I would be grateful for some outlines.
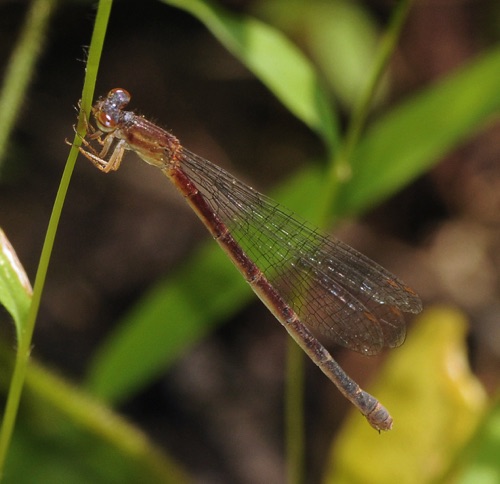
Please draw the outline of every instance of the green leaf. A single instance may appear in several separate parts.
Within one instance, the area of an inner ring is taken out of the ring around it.
[[[495,484],[500,482],[500,466],[498,458],[500,454],[500,402],[497,397],[495,405],[491,409],[482,423],[476,436],[471,440],[470,445],[466,448],[464,453],[460,454],[456,460],[458,470],[453,473],[454,481],[460,484],[473,484],[477,483],[486,484]]]
[[[373,68],[379,47],[380,31],[376,21],[370,14],[366,6],[351,0],[308,1],[276,0],[268,0],[256,4],[258,16],[288,32],[297,32],[301,37],[301,41],[307,44],[307,50],[319,66],[321,72],[340,103],[351,111],[359,100],[360,96],[366,89],[369,78],[366,74]],[[379,89],[379,94],[386,90],[387,81]]]
[[[498,86],[500,75],[500,48],[496,48],[397,107],[371,126],[354,152],[352,163],[353,176],[349,182],[342,187],[335,212],[348,215],[357,214],[380,202],[426,171],[443,156],[469,137],[500,109],[500,90]]]
[[[89,369],[86,388],[102,399],[114,401],[122,399],[170,364],[189,346],[198,341],[209,332],[223,319],[231,315],[251,298],[251,291],[226,256],[221,250],[213,250],[213,245],[207,245],[199,251],[173,275],[152,289],[133,309],[120,324],[115,332],[97,352]]]
[[[25,322],[31,302],[32,289],[28,278],[12,246],[4,233],[0,228],[0,302],[8,311],[12,317],[15,323],[17,333],[18,341],[21,339],[23,332],[23,326]]]
[[[290,111],[321,137],[332,154],[338,146],[339,134],[336,118],[331,106],[331,101],[310,61],[282,33],[263,23],[250,17],[234,15],[207,1],[197,0],[162,0],[168,4],[186,10],[201,21],[223,45],[263,82]]]
[[[27,370],[25,388],[23,394],[23,408],[19,415],[4,474],[4,482],[29,483],[35,482],[108,483],[114,482],[127,483],[183,483],[189,481],[187,474],[171,457],[152,443],[144,434],[111,410],[82,392],[77,388],[46,370],[32,360]],[[0,342],[0,384],[4,393],[11,371],[13,356],[11,346]]]
[[[467,324],[462,314],[452,309],[438,307],[427,310],[416,320],[404,346],[391,352],[372,393],[390,410],[394,420],[394,429],[382,435],[374,432],[357,412],[353,411],[333,445],[324,482],[339,483],[362,482],[378,483],[397,482],[434,482],[447,471],[457,453],[475,432],[485,410],[486,395],[482,387],[468,367],[466,341]]]

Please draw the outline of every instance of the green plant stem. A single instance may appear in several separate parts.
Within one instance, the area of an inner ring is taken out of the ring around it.
[[[35,323],[45,282],[48,266],[63,205],[76,159],[77,151],[72,149],[65,167],[48,226],[35,280],[33,296],[26,323],[22,330],[16,354],[14,370],[10,386],[0,434],[0,475],[2,475],[6,457],[13,431],[26,374],[27,367],[29,360]]]
[[[328,220],[335,202],[339,185],[351,178],[351,160],[352,154],[359,141],[367,120],[373,100],[383,75],[398,43],[402,29],[414,0],[401,0],[395,8],[392,15],[386,32],[381,40],[381,44],[372,69],[365,89],[355,107],[345,136],[338,153],[330,164],[325,185],[325,194],[323,208],[321,216],[322,226]]]
[[[43,48],[44,39],[51,15],[55,8],[56,0],[34,0],[29,10],[19,40],[16,45],[5,73],[4,80],[0,94],[0,129],[0,164],[7,147],[7,141],[20,110],[37,59]]]
[[[325,226],[330,217],[331,209],[335,202],[339,185],[347,180],[351,175],[350,161],[352,153],[360,138],[376,92],[383,74],[399,40],[400,34],[413,0],[401,0],[394,11],[386,33],[384,36],[367,85],[356,106],[343,142],[336,157],[332,159],[327,175],[324,188],[324,202],[319,218],[316,222],[321,226]],[[303,424],[304,356],[292,340],[288,346],[287,368],[286,405],[287,459],[288,483],[299,484],[304,482],[304,433]]]
[[[0,477],[2,477],[6,458],[13,432],[17,415],[31,350],[33,334],[49,263],[63,206],[78,153],[78,146],[81,142],[81,137],[84,133],[84,127],[83,116],[80,116],[79,131],[68,157],[56,197],[48,226],[36,275],[32,300],[26,323],[21,331],[15,361],[15,365],[11,381],[2,423],[0,431]],[[112,5],[112,0],[100,0],[90,47],[87,70],[82,97],[82,109],[90,105],[106,30]],[[88,107],[86,113],[91,112]]]

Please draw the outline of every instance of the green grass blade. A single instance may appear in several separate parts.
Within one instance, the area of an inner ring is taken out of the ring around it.
[[[49,222],[35,279],[32,301],[23,326],[23,331],[19,334],[18,347],[14,369],[9,390],[0,432],[0,477],[2,475],[15,424],[31,351],[31,343],[50,258],[60,217],[77,155],[77,147],[73,146],[68,158],[58,190]],[[105,32],[109,17],[111,6],[111,1],[101,0],[99,4],[94,32],[89,52],[89,59],[94,58],[98,60],[88,66],[87,73],[97,66],[102,48]],[[85,85],[88,95],[93,88],[96,73],[90,74]],[[83,124],[80,120],[80,130]]]
[[[52,13],[55,9],[56,0],[37,0],[32,3],[26,18],[26,21],[19,40],[14,50],[5,74],[0,96],[0,140],[0,167],[7,147],[7,143],[16,120],[20,112],[23,101],[38,58],[43,50],[44,41]]]
[[[18,341],[22,337],[24,326],[31,302],[32,290],[29,280],[12,246],[4,233],[0,228],[0,303],[5,307],[12,317],[15,323]]]
[[[352,215],[359,213],[378,203],[426,171],[443,156],[470,136],[500,109],[500,90],[497,85],[500,74],[500,49],[496,48],[448,77],[399,106],[372,125],[354,151],[352,162],[353,177],[341,190],[336,210],[339,214]]]
[[[23,393],[23,412],[17,424],[6,466],[4,481],[19,484],[30,484],[35,482],[84,484],[90,482],[94,484],[115,482],[126,483],[168,483],[179,484],[191,481],[186,472],[165,452],[158,447],[142,432],[111,410],[87,395],[78,388],[31,360],[27,368],[25,389]],[[0,393],[4,394],[11,373],[14,353],[11,344],[0,340]]]
[[[207,1],[199,0],[162,0],[168,4],[186,10],[204,23],[223,45],[263,82],[289,110],[322,138],[330,153],[334,152],[339,142],[339,132],[335,113],[333,112],[332,103],[312,64],[282,33],[254,18],[234,15]]]

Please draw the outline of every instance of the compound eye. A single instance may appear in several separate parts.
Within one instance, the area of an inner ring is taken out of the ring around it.
[[[95,117],[97,125],[101,131],[108,132],[112,131],[117,128],[118,122],[116,118],[110,114],[102,111],[97,112]]]
[[[123,109],[130,101],[131,97],[130,93],[126,90],[122,88],[115,88],[110,91],[107,96],[107,101],[114,106],[119,109]]]

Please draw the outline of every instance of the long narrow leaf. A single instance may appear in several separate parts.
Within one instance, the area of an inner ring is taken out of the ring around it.
[[[352,161],[353,177],[350,182],[342,187],[336,210],[342,214],[357,214],[384,199],[426,171],[443,156],[470,136],[493,115],[500,110],[500,91],[498,83],[500,76],[500,49],[497,48],[399,106],[377,122],[371,127],[356,149]]]
[[[332,154],[338,145],[339,137],[336,115],[333,111],[332,104],[312,64],[281,32],[253,18],[231,14],[207,1],[199,0],[164,0],[164,2],[187,11],[204,23],[223,45],[262,81],[290,111],[321,137]]]

